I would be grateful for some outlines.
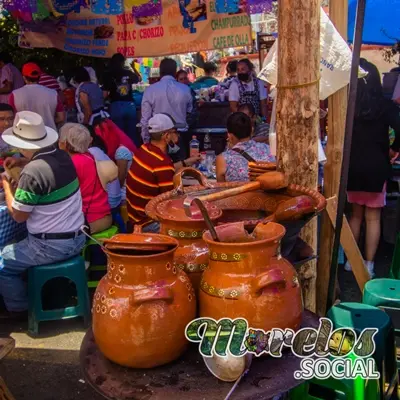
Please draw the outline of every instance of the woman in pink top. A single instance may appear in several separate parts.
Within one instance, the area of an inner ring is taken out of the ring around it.
[[[60,136],[59,143],[60,149],[67,151],[70,155],[75,166],[78,177],[83,203],[83,212],[90,227],[91,233],[97,233],[109,228],[112,224],[111,210],[109,205],[107,192],[103,188],[97,173],[95,160],[88,150],[92,140],[91,136],[87,128],[82,125],[74,123],[66,123],[60,130]]]

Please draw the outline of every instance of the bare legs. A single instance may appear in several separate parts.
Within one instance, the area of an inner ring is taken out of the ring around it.
[[[362,223],[365,217],[366,225],[365,252],[365,262],[372,277],[374,274],[374,260],[380,240],[381,228],[381,208],[372,208],[366,207],[356,204],[352,204],[352,214],[349,221],[349,224],[356,241],[358,244],[360,237],[360,232]],[[346,263],[345,270],[350,271],[351,269],[350,264]]]
[[[356,204],[352,204],[352,213],[349,222],[350,227],[352,231],[354,237],[357,243],[359,243],[361,226],[364,218],[364,206],[363,206]]]
[[[373,262],[376,254],[380,239],[381,231],[381,208],[371,208],[365,207],[366,232],[365,255],[366,262],[367,261]]]

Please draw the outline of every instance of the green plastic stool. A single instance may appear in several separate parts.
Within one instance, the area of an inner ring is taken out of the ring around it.
[[[396,338],[400,339],[400,327],[399,323],[400,309],[400,280],[394,279],[375,279],[367,282],[364,288],[363,297],[363,303],[383,309],[392,319]],[[397,359],[398,370],[400,367],[400,360]]]
[[[381,375],[380,384],[381,393],[383,394],[382,398],[389,398],[393,391],[397,397],[398,381],[394,334],[394,330],[389,316],[383,311],[378,308],[366,304],[356,303],[340,303],[330,309],[327,315],[334,325],[334,329],[343,328],[352,328],[358,335],[366,328],[378,328],[378,331],[374,338],[376,346],[375,353],[372,355],[376,362],[377,368]],[[386,382],[390,383],[388,388],[385,392],[385,386]]]
[[[28,273],[28,332],[34,335],[38,335],[38,330],[39,322],[45,321],[66,319],[81,316],[84,320],[85,328],[90,324],[91,314],[84,260],[80,255],[76,257],[57,263],[29,268]],[[52,279],[60,277],[69,279],[76,285],[78,304],[76,306],[44,311],[42,304],[42,289],[46,282]]]
[[[379,400],[381,396],[380,391],[379,383],[377,380],[371,379],[366,380],[360,377],[353,380],[347,379],[339,379],[330,378],[321,380],[314,378],[289,391],[289,400],[325,400],[324,393],[328,390],[330,395],[329,399],[334,400]],[[350,358],[355,359],[354,355]]]
[[[389,277],[393,279],[400,279],[400,233],[398,233],[396,237],[395,249],[394,250],[391,266],[390,273]]]
[[[106,239],[111,239],[114,235],[118,234],[119,230],[117,226],[113,225],[111,227],[104,231],[90,235],[95,239],[99,241]],[[88,239],[82,251],[82,256],[86,262],[87,251],[90,246],[99,246],[93,239]],[[96,265],[88,267],[87,272],[89,276],[90,272],[102,271],[106,272],[108,266],[104,265]],[[98,280],[88,280],[88,288],[96,288],[99,282]]]

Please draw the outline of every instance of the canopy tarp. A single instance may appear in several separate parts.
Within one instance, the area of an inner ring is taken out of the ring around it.
[[[398,40],[400,40],[400,0],[366,0],[366,8],[365,21],[363,35],[363,44],[388,45],[393,45]],[[357,0],[349,0],[349,12],[348,37],[350,42],[352,42],[354,34],[355,19],[357,6]]]

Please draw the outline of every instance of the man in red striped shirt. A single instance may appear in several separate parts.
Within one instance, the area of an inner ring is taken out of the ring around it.
[[[162,193],[173,189],[173,178],[175,169],[171,159],[168,154],[168,146],[177,143],[179,139],[179,135],[174,120],[168,114],[155,114],[149,121],[148,126],[151,137],[150,143],[142,145],[135,153],[131,167],[127,177],[127,207],[130,222],[134,225],[141,225],[143,232],[156,232],[159,228],[158,224],[150,219],[145,213],[145,208],[148,202],[153,198]]]

